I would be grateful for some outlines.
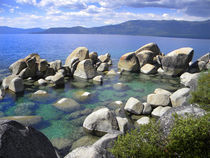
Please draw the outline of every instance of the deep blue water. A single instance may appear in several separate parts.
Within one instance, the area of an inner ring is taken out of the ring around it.
[[[113,59],[118,59],[123,53],[134,51],[145,44],[152,42],[157,43],[161,51],[166,54],[171,51],[178,48],[183,47],[190,47],[194,48],[195,52],[194,59],[196,59],[202,55],[210,51],[210,40],[202,39],[193,39],[175,38],[159,37],[139,36],[117,35],[102,35],[70,34],[52,34],[47,35],[31,34],[22,34],[16,35],[10,34],[12,35],[0,35],[0,69],[4,68],[8,68],[8,66],[17,60],[24,57],[33,52],[38,52],[41,56],[49,61],[57,59],[64,61],[71,51],[80,46],[85,46],[91,51],[95,51],[99,53],[99,54],[103,54],[107,52],[111,53]]]

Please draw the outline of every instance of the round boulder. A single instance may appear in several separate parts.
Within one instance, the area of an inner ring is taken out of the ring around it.
[[[75,111],[80,109],[80,104],[78,103],[74,100],[70,98],[63,98],[61,99],[54,104],[53,105],[60,110],[64,111],[65,112],[70,112]]]

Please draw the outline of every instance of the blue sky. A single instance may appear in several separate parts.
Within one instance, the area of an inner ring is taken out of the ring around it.
[[[210,0],[0,0],[0,26],[5,26],[25,28],[39,27],[43,28],[56,27],[63,27],[82,26],[89,27],[106,25],[119,23],[130,20],[178,20],[197,21],[206,20],[210,19]]]

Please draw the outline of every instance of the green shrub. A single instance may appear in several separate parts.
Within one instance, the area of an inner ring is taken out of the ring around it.
[[[110,150],[115,157],[120,158],[139,158],[143,157],[146,158],[161,157],[165,158],[172,157],[208,157],[210,152],[209,150],[210,142],[210,126],[209,117],[207,114],[206,116],[197,118],[190,116],[186,118],[176,116],[174,125],[170,133],[167,137],[163,137],[163,134],[160,133],[159,126],[157,123],[153,122],[147,125],[143,125],[140,129],[131,131],[131,132],[119,137],[115,143],[112,149]]]
[[[203,108],[207,110],[208,112],[210,109],[210,71],[207,72],[209,73],[205,73],[201,74],[201,75],[198,80],[198,86],[195,92],[192,92],[192,97],[190,101],[192,103],[198,103]]]

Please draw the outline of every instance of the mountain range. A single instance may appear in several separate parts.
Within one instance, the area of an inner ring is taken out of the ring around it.
[[[20,34],[24,33],[41,34],[109,34],[132,35],[155,36],[170,37],[193,38],[195,38],[210,39],[210,20],[204,21],[186,21],[164,20],[159,21],[155,20],[131,20],[133,21],[129,21],[122,23],[114,25],[107,25],[105,26],[88,28],[79,26],[75,27],[61,27],[45,29],[37,28],[28,29],[24,29],[5,27],[0,27],[0,34]]]

